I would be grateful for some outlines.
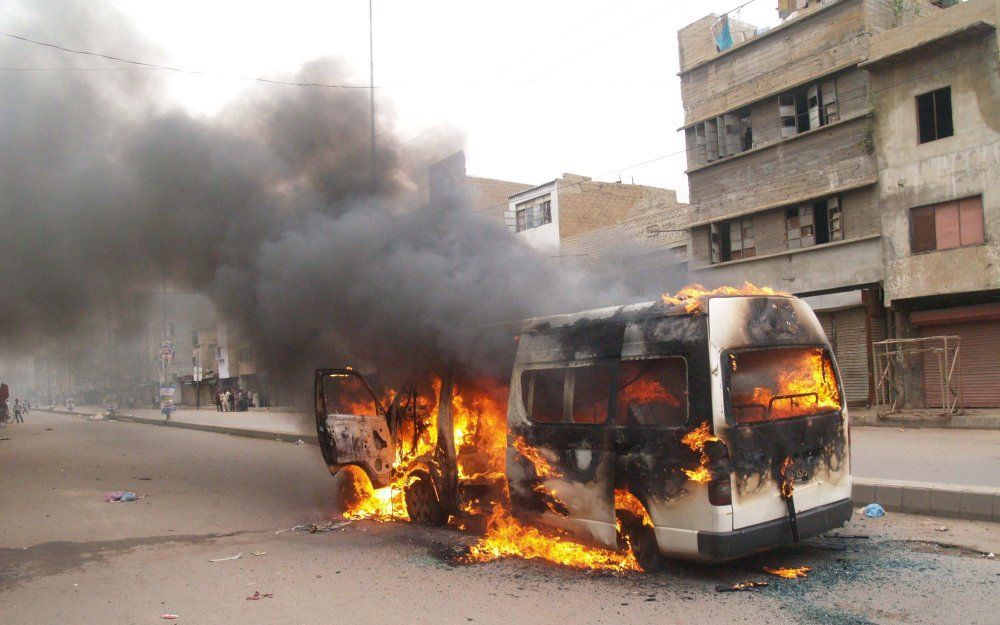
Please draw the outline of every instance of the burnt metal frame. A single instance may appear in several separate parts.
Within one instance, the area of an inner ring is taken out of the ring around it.
[[[960,349],[960,337],[956,335],[942,335],[937,336],[902,339],[889,339],[872,343],[872,363],[875,382],[875,408],[879,417],[901,412],[901,407],[906,397],[905,391],[897,382],[900,364],[910,357],[929,354],[937,355],[941,392],[941,416],[946,417],[959,414],[964,410],[962,391],[962,371],[959,363]],[[925,394],[922,403],[928,409]]]

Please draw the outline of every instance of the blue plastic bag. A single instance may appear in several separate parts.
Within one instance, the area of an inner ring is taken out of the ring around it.
[[[871,503],[864,507],[862,510],[866,517],[871,518],[876,518],[881,517],[885,515],[885,510],[880,504],[876,503]]]

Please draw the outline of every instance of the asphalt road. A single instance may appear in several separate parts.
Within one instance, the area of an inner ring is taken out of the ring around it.
[[[178,614],[180,623],[429,624],[476,623],[514,625],[565,623],[876,623],[995,624],[1000,561],[983,557],[983,551],[1000,551],[1000,533],[994,524],[891,515],[879,520],[854,520],[838,534],[871,538],[833,538],[724,566],[676,564],[666,573],[618,578],[564,569],[538,562],[504,561],[480,565],[454,565],[444,554],[474,538],[455,530],[360,522],[323,535],[274,531],[299,524],[337,518],[333,480],[326,471],[316,447],[119,422],[98,422],[33,412],[27,424],[0,430],[0,463],[0,622],[19,624],[162,624],[161,614]],[[760,571],[763,566],[814,566],[811,577],[793,582],[769,578]],[[760,593],[717,593],[714,586],[752,579],[772,582]],[[136,503],[104,503],[104,491],[128,488],[146,496]],[[256,591],[274,594],[257,602],[245,599]],[[241,553],[239,560],[208,562]]]

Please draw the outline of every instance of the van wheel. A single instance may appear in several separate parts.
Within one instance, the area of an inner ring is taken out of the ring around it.
[[[425,525],[439,526],[444,523],[445,517],[435,490],[429,478],[422,475],[413,480],[405,489],[404,498],[408,516],[412,522]]]
[[[641,569],[647,573],[654,573],[662,570],[664,561],[657,542],[653,528],[644,524],[642,518],[628,510],[618,510],[618,517],[620,521],[619,541],[622,546],[630,549]]]

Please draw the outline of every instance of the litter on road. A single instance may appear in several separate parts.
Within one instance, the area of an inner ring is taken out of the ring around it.
[[[274,535],[277,535],[288,532],[308,531],[310,533],[323,533],[342,528],[353,523],[353,519],[345,521],[337,522],[332,521],[322,524],[311,523],[307,524],[302,524],[289,528],[276,531]]]
[[[209,562],[218,562],[229,561],[238,559],[242,557],[242,552],[232,556],[214,559],[210,559]]]
[[[113,491],[104,493],[104,502],[132,502],[137,501],[140,497],[135,494],[135,493],[127,491]]]
[[[175,614],[163,614],[162,616],[161,614],[161,619],[170,620],[175,620],[179,618],[179,616]]]
[[[255,600],[253,601],[259,600],[263,598],[273,598],[275,594],[271,593],[262,593],[256,590],[253,595],[245,597],[248,600]]]
[[[862,512],[866,517],[871,518],[876,518],[881,517],[885,515],[885,510],[880,504],[876,503],[871,503],[862,508]]]

